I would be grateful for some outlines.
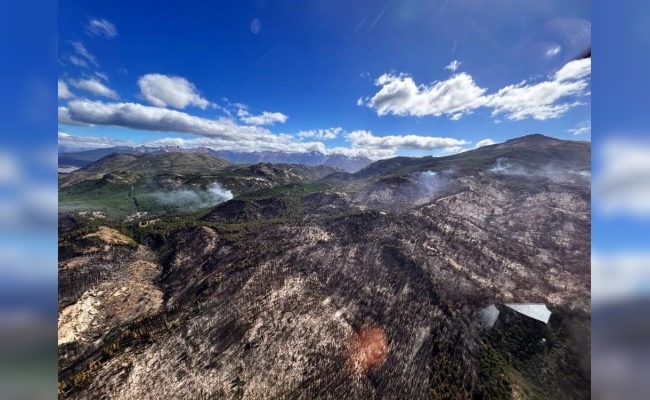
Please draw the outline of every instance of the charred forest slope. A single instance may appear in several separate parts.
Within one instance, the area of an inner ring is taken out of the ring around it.
[[[372,164],[356,174],[316,174],[300,182],[281,181],[263,188],[252,188],[215,207],[192,214],[164,214],[154,221],[97,219],[71,212],[61,216],[59,275],[59,394],[61,398],[296,399],[500,399],[567,399],[590,398],[590,222],[589,143],[561,141],[535,135],[441,159],[391,159]],[[553,313],[548,324],[535,324],[520,318],[501,319],[491,330],[483,326],[478,312],[489,304],[544,302]]]

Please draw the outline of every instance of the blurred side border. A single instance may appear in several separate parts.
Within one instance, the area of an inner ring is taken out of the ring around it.
[[[650,163],[644,160],[650,160],[650,120],[648,116],[647,95],[650,91],[650,60],[646,55],[650,47],[650,29],[647,22],[650,18],[650,5],[646,2],[635,1],[631,2],[594,2],[592,10],[592,50],[593,56],[592,93],[592,399],[646,399],[650,384],[650,320],[648,309],[650,305],[650,286],[648,278],[650,270]]]
[[[57,49],[57,1],[26,0],[18,2],[5,2],[0,13],[0,48],[2,56],[1,75],[0,117],[2,133],[0,137],[0,399],[53,399],[57,392],[57,189],[56,149]]]

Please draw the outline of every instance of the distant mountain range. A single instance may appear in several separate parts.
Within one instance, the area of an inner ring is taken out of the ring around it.
[[[238,164],[278,163],[287,164],[320,165],[324,165],[336,167],[352,173],[358,171],[373,162],[366,157],[352,157],[339,154],[332,154],[328,155],[318,152],[290,153],[279,151],[247,152],[239,152],[223,150],[215,150],[205,147],[186,149],[176,146],[164,146],[156,147],[142,146],[136,147],[118,146],[114,147],[81,151],[66,152],[67,148],[61,148],[59,154],[59,166],[83,167],[112,153],[125,154],[141,154],[146,153],[155,154],[171,152],[180,152],[208,154],[225,160],[231,163]]]

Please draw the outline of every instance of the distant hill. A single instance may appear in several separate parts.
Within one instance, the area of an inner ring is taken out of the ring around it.
[[[557,170],[589,170],[591,161],[591,143],[583,141],[573,141],[561,140],[538,134],[533,134],[509,140],[502,143],[480,147],[480,148],[449,156],[441,157],[398,157],[377,161],[356,172],[354,176],[360,178],[375,176],[386,176],[392,174],[413,172],[429,170],[442,171],[446,169],[465,170],[487,170],[494,168],[506,171],[508,167],[521,173],[535,171],[552,164]]]
[[[229,165],[228,161],[207,154],[193,153],[173,153],[146,154],[141,154],[137,155],[131,154],[112,153],[102,158],[83,167],[80,171],[91,172],[102,172],[127,171],[131,173],[143,173],[163,171],[166,173],[202,173],[221,169]]]
[[[371,160],[365,157],[352,157],[339,154],[332,154],[328,155],[318,152],[292,153],[277,151],[249,152],[239,152],[223,150],[215,150],[205,147],[186,149],[175,146],[153,147],[141,146],[137,147],[120,146],[108,148],[73,152],[59,152],[59,166],[68,166],[83,167],[112,153],[125,154],[158,154],[174,152],[208,154],[225,160],[231,163],[239,164],[275,163],[313,165],[325,165],[339,168],[349,172],[355,172],[370,164]]]

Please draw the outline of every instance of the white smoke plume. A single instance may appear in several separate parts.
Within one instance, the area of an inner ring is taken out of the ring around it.
[[[489,170],[491,173],[503,175],[523,176],[540,177],[544,177],[557,182],[576,181],[585,180],[589,181],[591,177],[591,171],[585,170],[580,170],[561,168],[557,166],[549,164],[537,169],[526,168],[504,158],[499,158],[495,164]]]
[[[428,199],[430,199],[436,196],[449,187],[451,183],[450,175],[453,171],[449,170],[440,172],[427,170],[422,172],[417,173],[414,177],[418,182],[420,189],[420,194]]]
[[[181,207],[200,208],[211,207],[229,200],[233,198],[232,192],[224,188],[218,183],[214,181],[207,189],[202,191],[186,189],[170,191],[171,192],[155,192],[150,195],[159,203],[165,205]]]

